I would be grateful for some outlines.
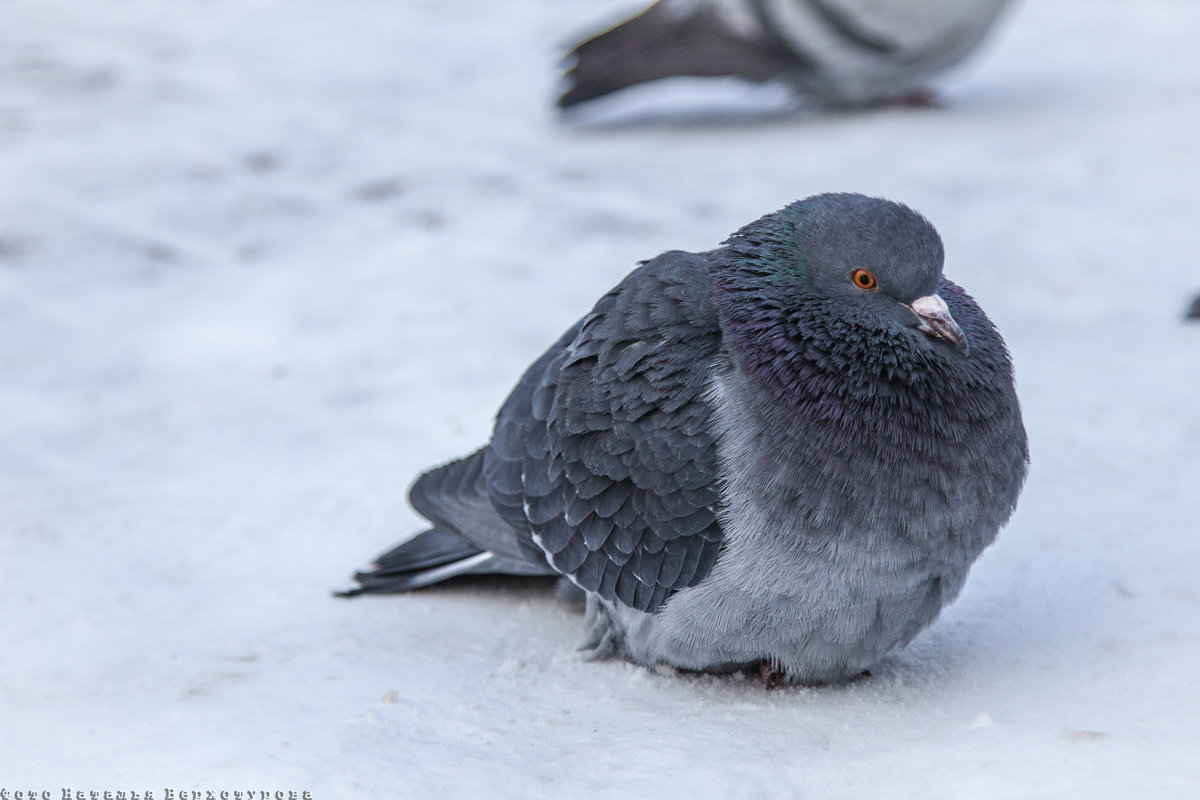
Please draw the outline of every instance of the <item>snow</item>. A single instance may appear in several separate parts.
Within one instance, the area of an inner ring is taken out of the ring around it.
[[[1198,277],[1200,129],[1200,6],[1181,0],[1019,3],[978,58],[942,82],[945,108],[815,116],[789,114],[777,89],[679,82],[632,93],[565,123],[552,111],[557,47],[628,7],[614,0],[458,1],[154,0],[7,0],[0,36],[0,601],[1,790],[309,790],[314,797],[1110,798],[1200,796],[1200,531],[1200,327],[1180,321]],[[418,470],[473,450],[519,371],[637,261],[671,248],[707,249],[744,223],[799,197],[833,189],[899,198],[933,219],[948,245],[947,273],[978,298],[1011,343],[1032,444],[1033,471],[1016,517],[978,564],[962,596],[930,630],[863,680],[842,687],[765,690],[753,681],[660,672],[580,658],[581,618],[543,583],[458,586],[347,603],[329,596],[373,556],[419,526],[403,492]]]

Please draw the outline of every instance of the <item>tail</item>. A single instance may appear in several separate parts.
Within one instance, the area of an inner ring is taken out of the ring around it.
[[[731,28],[710,5],[705,4],[686,12],[665,9],[660,1],[639,15],[576,45],[566,56],[575,63],[565,72],[570,87],[558,100],[558,106],[565,108],[638,84],[674,76],[692,76],[701,77],[731,75],[755,81],[766,81],[795,64],[795,56],[781,43],[770,37],[760,41],[747,38]]]
[[[500,516],[488,496],[487,481],[482,469],[486,451],[485,447],[470,456],[424,473],[418,478],[408,495],[412,506],[433,524],[432,529],[423,532],[378,557],[371,570],[356,572],[355,577],[359,587],[335,593],[346,598],[367,593],[396,593],[428,586],[457,576],[491,574],[527,576],[558,574],[544,559],[539,563],[526,557],[515,529]]]
[[[493,574],[525,576],[555,574],[549,567],[506,559],[472,545],[457,535],[438,528],[433,528],[417,535],[375,559],[372,570],[354,574],[359,587],[334,593],[340,597],[353,597],[362,594],[398,593],[421,588],[459,576]]]

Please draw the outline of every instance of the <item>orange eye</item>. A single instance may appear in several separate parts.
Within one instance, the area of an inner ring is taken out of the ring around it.
[[[869,271],[865,269],[860,268],[854,270],[851,277],[853,283],[859,288],[865,290],[871,290],[876,288],[877,283],[873,274]]]

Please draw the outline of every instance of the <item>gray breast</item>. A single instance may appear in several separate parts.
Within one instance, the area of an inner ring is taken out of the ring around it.
[[[747,393],[748,381],[727,364],[711,385],[722,471],[724,548],[710,577],[700,585],[677,594],[658,614],[648,615],[613,606],[605,609],[619,631],[627,657],[644,664],[667,663],[681,668],[711,670],[749,665],[766,660],[801,682],[837,681],[860,673],[888,651],[907,642],[930,623],[963,586],[970,564],[985,543],[960,541],[949,545],[945,536],[908,536],[880,524],[869,503],[857,508],[851,496],[835,502],[829,497],[846,488],[821,484],[839,478],[839,469],[802,463],[814,451],[780,446],[774,427],[766,428]],[[947,525],[946,512],[930,501],[928,519],[913,524],[922,529]]]

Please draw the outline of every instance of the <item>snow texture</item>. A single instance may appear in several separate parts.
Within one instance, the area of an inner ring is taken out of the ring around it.
[[[557,47],[631,7],[615,1],[255,0],[6,0],[0,32],[0,633],[0,788],[25,789],[308,789],[315,797],[1100,798],[1200,796],[1200,399],[1200,326],[1180,320],[1199,284],[1200,5],[1182,0],[1072,0],[1017,4],[979,57],[941,83],[944,108],[796,116],[778,88],[681,81],[635,90],[564,123],[552,109]],[[931,629],[865,679],[842,687],[767,691],[751,680],[659,672],[580,658],[581,618],[544,584],[462,584],[400,597],[333,600],[352,571],[420,525],[403,495],[418,470],[473,450],[519,371],[638,261],[670,248],[706,249],[760,214],[817,191],[859,191],[904,201],[933,219],[947,243],[947,274],[974,294],[1006,336],[1014,355],[1034,461],[1018,514],[976,567],[963,595]]]

